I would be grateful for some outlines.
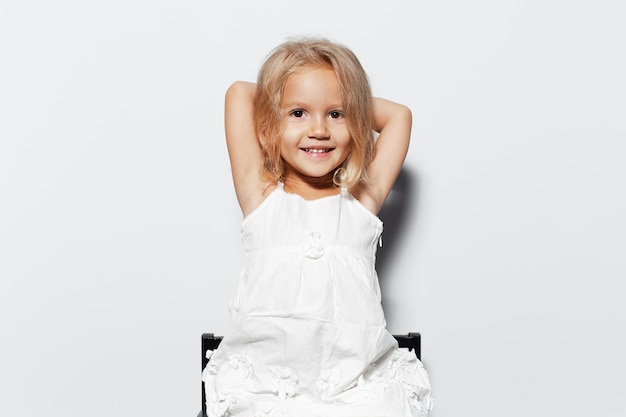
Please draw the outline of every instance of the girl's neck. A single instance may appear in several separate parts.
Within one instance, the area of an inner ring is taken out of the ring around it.
[[[323,177],[307,177],[287,170],[283,181],[285,191],[293,194],[297,194],[304,198],[304,199],[311,200],[338,194],[340,191],[340,187],[336,186],[333,181],[333,172]]]

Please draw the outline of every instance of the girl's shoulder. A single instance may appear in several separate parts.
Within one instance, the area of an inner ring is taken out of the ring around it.
[[[383,201],[375,195],[371,187],[361,184],[359,184],[354,187],[349,189],[349,193],[363,206],[374,215],[378,215],[384,201]]]
[[[270,195],[282,185],[276,182],[263,182],[259,181],[258,186],[247,188],[245,193],[237,189],[236,188],[237,195],[244,218],[257,209],[267,198]]]

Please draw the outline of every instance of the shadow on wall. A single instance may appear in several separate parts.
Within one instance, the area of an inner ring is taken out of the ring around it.
[[[381,283],[392,278],[393,265],[398,246],[402,242],[407,240],[404,235],[406,228],[406,222],[410,216],[418,216],[419,186],[419,181],[416,176],[403,167],[399,174],[393,187],[378,216],[384,222],[383,242],[383,246],[378,248],[377,257],[377,270]],[[390,315],[393,311],[392,305],[386,305],[384,291],[382,297],[382,304],[388,320],[393,318]],[[399,277],[400,280],[406,277]]]

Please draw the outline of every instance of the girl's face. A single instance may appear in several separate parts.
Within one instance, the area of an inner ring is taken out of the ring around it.
[[[332,183],[333,171],[350,155],[351,139],[343,110],[343,105],[337,79],[333,70],[328,67],[304,67],[292,74],[285,83],[281,106],[281,135],[280,153],[287,166],[286,176],[296,176],[306,181],[318,180],[327,175]]]

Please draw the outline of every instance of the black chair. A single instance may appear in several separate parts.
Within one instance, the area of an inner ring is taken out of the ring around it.
[[[418,359],[421,359],[421,337],[420,333],[415,332],[411,332],[405,335],[393,335],[398,342],[399,347],[414,351]],[[207,350],[215,350],[221,342],[223,337],[214,335],[213,333],[204,333],[201,337],[201,371],[205,368],[208,362],[206,356]],[[201,382],[201,389],[202,407],[201,411],[198,415],[198,417],[207,417],[206,412],[206,396],[204,386],[204,382]]]

